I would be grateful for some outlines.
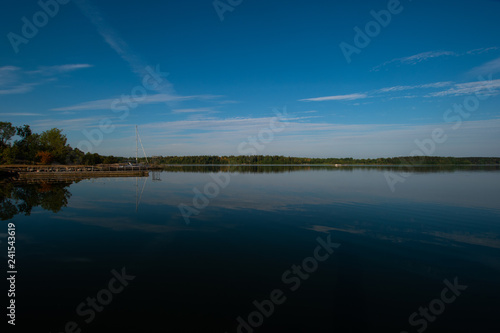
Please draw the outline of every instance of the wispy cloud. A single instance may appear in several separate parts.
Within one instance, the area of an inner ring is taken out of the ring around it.
[[[452,85],[455,83],[452,81],[445,81],[443,82],[438,82],[426,84],[422,84],[422,85],[416,87],[423,88],[440,88]]]
[[[425,97],[434,97],[455,96],[468,95],[478,93],[478,94],[491,96],[500,94],[500,80],[493,80],[489,80],[468,82],[462,83],[457,83],[450,81],[437,82],[425,84],[386,87],[362,93],[358,93],[347,95],[341,95],[304,99],[299,101],[353,101],[357,99],[362,99],[386,97],[390,99]],[[409,95],[405,93],[410,90],[418,91]],[[431,89],[437,89],[440,91],[428,92],[424,91]],[[403,95],[399,94],[397,93],[403,93]]]
[[[10,84],[16,81],[17,81],[19,73],[21,69],[21,68],[13,66],[3,66],[5,67],[0,67],[0,87],[2,87]]]
[[[102,115],[97,116],[83,118],[63,119],[51,119],[47,118],[42,120],[38,120],[33,123],[34,126],[41,128],[62,128],[65,132],[70,131],[80,131],[84,128],[94,127],[98,126],[99,122],[103,118]]]
[[[21,68],[13,66],[5,66],[0,68],[0,95],[21,94],[32,90],[32,86],[28,84],[22,84],[18,81],[20,81],[20,76],[22,73]]]
[[[447,143],[440,146],[438,153],[455,155],[456,150],[469,140],[485,143],[485,150],[477,153],[488,154],[492,152],[492,146],[486,143],[497,140],[500,126],[500,119],[473,121],[464,121],[459,132],[452,129],[453,124],[424,124],[420,125],[408,124],[341,124],[325,122],[310,122],[305,119],[292,117],[286,120],[287,126],[283,132],[275,133],[275,140],[259,153],[266,154],[293,154],[299,151],[307,151],[309,155],[323,156],[325,151],[334,152],[339,156],[351,156],[353,151],[361,145],[369,151],[373,149],[377,156],[393,156],[404,155],[415,149],[413,140],[424,138],[437,127],[443,128],[449,136]],[[141,125],[144,130],[143,141],[149,142],[151,153],[158,154],[223,154],[237,153],[239,144],[269,125],[271,117],[253,118],[245,118],[213,119],[187,120],[149,123]]]
[[[410,56],[406,57],[398,58],[387,61],[380,65],[374,67],[371,71],[377,71],[386,66],[394,63],[399,64],[403,64],[414,65],[421,62],[431,59],[446,56],[457,56],[456,52],[448,51],[427,51],[429,52],[424,52]]]
[[[177,121],[160,122],[144,124],[140,127],[147,129],[150,136],[154,133],[160,137],[164,137],[177,136],[181,134],[186,135],[186,137],[210,136],[210,133],[219,133],[221,137],[232,138],[238,138],[242,140],[248,136],[259,132],[262,128],[266,128],[273,119],[272,117],[263,117],[255,118],[246,117],[242,118],[210,119],[183,120]],[[351,125],[324,123],[319,123],[305,122],[312,117],[291,117],[280,120],[287,123],[287,130],[282,134],[286,136],[298,133],[302,133],[320,131],[336,131],[337,133],[355,131],[360,133],[386,127],[386,125],[370,124]]]
[[[417,85],[409,86],[396,86],[383,88],[376,90],[372,91],[371,93],[377,94],[381,93],[396,92],[411,90],[417,89],[421,89],[440,88],[450,86],[454,84],[454,82],[450,81],[446,81],[444,82],[438,82],[426,84]]]
[[[70,72],[81,69],[94,67],[90,64],[64,64],[66,65],[47,66],[43,66],[38,68],[40,69],[33,71],[26,72],[29,74],[42,74],[40,75],[50,76],[65,73]]]
[[[40,116],[43,114],[35,113],[0,113],[0,116]]]
[[[354,94],[344,95],[338,95],[321,97],[302,99],[298,101],[312,101],[316,102],[321,101],[333,101],[352,100],[363,99],[369,97],[365,94],[355,93]]]
[[[500,58],[497,58],[482,65],[472,69],[469,73],[470,75],[475,76],[487,75],[491,74],[495,74],[500,72]]]
[[[452,51],[445,51],[441,50],[437,51],[430,51],[424,52],[410,56],[406,57],[398,58],[387,61],[380,65],[373,67],[371,71],[377,71],[386,66],[392,64],[397,64],[414,65],[428,60],[437,58],[454,56],[455,57],[466,55],[476,55],[495,50],[499,49],[499,47],[494,47],[482,48],[470,50],[463,53],[459,53]]]
[[[134,103],[137,103],[137,105],[150,104],[158,104],[168,102],[179,102],[193,100],[207,100],[216,99],[224,96],[214,95],[199,95],[185,96],[162,94],[155,94],[153,95],[148,95],[141,99],[131,101]],[[111,109],[113,105],[118,106],[126,103],[120,101],[122,100],[118,97],[116,98],[105,99],[86,102],[74,105],[56,108],[51,109],[51,111],[72,111],[95,110],[102,110]]]
[[[409,64],[413,65],[423,61],[429,60],[429,59],[441,57],[446,56],[454,56],[458,55],[454,52],[448,51],[428,51],[430,52],[425,52],[417,54],[412,56],[400,58],[395,60],[400,62],[404,64]]]
[[[431,93],[426,96],[427,97],[457,96],[470,95],[474,94],[478,94],[486,96],[491,96],[500,94],[500,80],[490,80],[488,81],[481,81],[462,83],[454,85],[452,88],[443,91]]]
[[[36,70],[28,71],[15,66],[8,66],[0,67],[0,95],[5,95],[24,94],[32,91],[34,87],[40,85],[57,80],[57,76],[61,74],[71,72],[80,69],[92,67],[90,64],[67,64],[63,65],[40,67]]]
[[[24,84],[17,85],[4,89],[0,89],[0,95],[4,95],[23,94],[32,91],[35,86],[39,85],[39,83],[26,83]]]
[[[138,76],[141,81],[151,74],[149,69],[154,68],[155,71],[159,72],[159,65],[151,66],[137,53],[136,53],[112,26],[108,24],[105,17],[98,8],[90,4],[89,0],[74,0],[74,2],[80,10],[90,21],[94,26],[99,34],[110,47],[128,64],[132,71]],[[179,96],[175,90],[173,84],[162,75],[162,79],[158,86],[151,89],[158,93],[158,94],[147,97],[141,104],[145,104],[161,102],[171,106],[170,102],[182,101],[196,99],[210,99],[220,97],[210,95],[188,96]],[[69,108],[62,108],[56,109],[57,111],[66,110],[86,110],[85,106],[81,105],[73,109]],[[96,109],[97,105],[93,104],[93,109]],[[232,103],[232,101],[226,101],[226,103]],[[103,107],[102,102],[99,108]]]
[[[113,28],[109,25],[99,9],[93,6],[86,0],[74,0],[74,2],[80,10],[91,22],[96,28],[98,32],[105,41],[123,60],[127,62],[134,73],[139,76],[140,80],[149,74],[147,70],[148,64],[142,60],[140,56],[132,51],[129,46]],[[163,77],[163,81],[154,90],[160,93],[170,95],[175,95],[175,92],[171,83]]]
[[[386,87],[362,93],[356,93],[345,95],[336,95],[332,96],[302,99],[298,101],[351,101],[375,97],[380,97],[383,95],[389,95],[410,90],[425,89],[434,89],[452,86],[455,83],[451,81],[446,81],[444,82],[437,82],[425,84],[415,85],[411,85]],[[416,96],[398,96],[398,98],[411,98]]]
[[[214,112],[213,108],[189,108],[185,109],[177,109],[171,110],[175,113],[193,113],[210,112]]]
[[[475,55],[480,54],[494,50],[496,50],[500,49],[500,48],[495,46],[496,47],[481,48],[470,50],[466,52],[466,54]]]

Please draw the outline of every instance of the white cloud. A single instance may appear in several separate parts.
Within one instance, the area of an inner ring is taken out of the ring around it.
[[[398,59],[396,59],[396,61],[400,61],[401,63],[414,65],[420,62],[425,61],[429,59],[441,57],[446,56],[454,56],[458,55],[454,52],[448,51],[428,51],[430,52],[425,52],[421,53],[411,56]]]
[[[65,132],[72,131],[80,131],[85,128],[97,127],[100,121],[106,117],[100,116],[88,117],[84,118],[64,119],[46,119],[35,121],[33,124],[34,126],[45,129],[54,128],[54,127],[63,129]],[[76,144],[72,146],[76,148]]]
[[[5,67],[0,67],[0,87],[1,87],[12,84],[12,83],[17,81],[18,76],[21,69],[19,67],[11,66],[3,66]]]
[[[453,85],[453,82],[449,81],[445,81],[447,82],[438,82],[426,84],[409,86],[397,86],[382,88],[374,91],[372,92],[376,93],[397,92],[402,91],[417,89],[439,88]]]
[[[151,123],[141,125],[141,128],[147,129],[147,133],[166,137],[182,135],[192,137],[221,135],[221,138],[226,137],[232,145],[240,143],[234,139],[245,140],[249,135],[257,135],[261,130],[269,127],[275,117],[270,117],[250,118],[246,117],[244,118],[210,119],[184,120]],[[282,124],[286,124],[285,130],[279,135],[289,136],[293,136],[299,133],[316,133],[319,131],[323,131],[339,133],[354,132],[370,132],[374,130],[393,126],[395,125],[363,124],[339,124],[325,123],[303,122],[314,117],[290,117],[279,120]],[[276,126],[282,126],[276,123]]]
[[[447,90],[442,91],[429,94],[425,97],[457,96],[478,94],[486,96],[491,96],[500,94],[500,80],[488,80],[486,81],[481,81],[462,83],[454,85],[453,87]]]
[[[191,113],[208,112],[214,112],[213,108],[190,108],[186,109],[177,109],[171,110],[175,113]]]
[[[110,109],[112,104],[116,99],[101,99],[103,100],[98,100],[86,102],[70,106],[50,109],[52,110],[50,111],[69,111],[90,110],[99,110]]]
[[[74,2],[80,10],[91,22],[96,28],[98,32],[105,41],[122,59],[128,63],[132,70],[141,80],[150,73],[146,70],[148,64],[142,60],[140,56],[132,51],[128,45],[112,27],[108,25],[104,17],[98,9],[85,0],[74,0]],[[173,86],[169,81],[164,78],[161,83],[157,88],[153,89],[161,94],[174,95],[175,93]]]
[[[473,69],[469,72],[470,75],[477,76],[493,74],[499,73],[500,71],[500,58],[497,58]]]
[[[432,83],[407,86],[400,86],[386,87],[363,93],[358,93],[347,95],[343,95],[305,99],[299,101],[327,101],[348,100],[352,100],[379,97],[387,97],[391,100],[405,98],[405,99],[421,97],[432,97],[455,96],[468,95],[476,93],[486,96],[491,96],[500,94],[500,80],[490,80],[461,83],[455,83],[451,81],[436,82]],[[405,92],[409,90],[422,90],[424,89],[440,89],[440,91],[424,94],[420,93],[397,95],[398,93]],[[443,91],[441,88],[449,88]]]
[[[8,66],[0,67],[0,95],[24,94],[33,90],[35,86],[41,85],[48,82],[56,81],[58,75],[80,69],[92,67],[90,64],[64,64],[66,65],[61,65],[45,67],[39,67],[39,69],[34,71],[27,71],[15,66]]]
[[[19,84],[19,78],[21,69],[19,67],[11,66],[0,67],[0,95],[12,94],[16,94],[26,92],[29,88],[28,86],[24,86]]]
[[[90,64],[64,64],[66,65],[47,66],[43,66],[38,68],[40,69],[33,71],[26,72],[29,74],[39,74],[47,76],[51,76],[55,75],[74,71],[79,69],[90,68],[94,66]]]
[[[365,94],[355,93],[354,94],[344,95],[338,95],[322,97],[304,99],[298,100],[301,101],[331,101],[348,100],[352,100],[363,99],[369,97]]]
[[[429,51],[425,52],[406,57],[398,58],[387,61],[380,65],[374,67],[371,71],[377,71],[386,66],[393,63],[405,64],[414,65],[421,62],[431,59],[446,56],[457,56],[456,52],[446,51]]]
[[[2,95],[23,94],[32,91],[35,86],[39,84],[37,83],[25,83],[27,84],[23,84],[12,86],[6,89],[0,89],[0,95]]]
[[[403,91],[413,89],[415,89],[415,86],[395,86],[391,87],[388,87],[377,90],[374,92],[381,93],[388,92]]]
[[[420,88],[440,88],[453,85],[455,83],[452,81],[447,81],[443,82],[438,82],[426,84],[423,84],[416,87]]]
[[[132,103],[137,103],[137,105],[150,104],[156,104],[168,102],[178,102],[192,100],[206,100],[215,99],[223,96],[217,95],[200,95],[184,96],[161,94],[155,94],[153,95],[148,95],[143,98],[135,100],[131,100]],[[122,106],[126,103],[122,102],[120,98],[112,98],[110,99],[105,99],[86,102],[74,105],[56,108],[51,109],[51,111],[71,111],[94,110],[100,110],[111,109],[113,105],[118,106]]]
[[[455,85],[453,81],[445,81],[443,82],[437,82],[425,84],[416,85],[408,86],[398,86],[386,87],[378,89],[363,93],[357,93],[345,95],[340,95],[323,97],[304,99],[298,101],[337,101],[342,100],[346,101],[369,98],[376,97],[380,97],[384,95],[390,95],[395,93],[402,92],[410,90],[425,89],[434,89],[447,87]],[[419,97],[414,95],[410,96],[391,96],[392,99],[397,98],[412,98]]]
[[[14,66],[2,66],[4,67],[0,67],[0,74],[2,75],[6,75],[4,74],[8,72],[17,71],[21,69],[21,68]]]
[[[436,58],[454,56],[472,55],[476,55],[490,51],[499,49],[499,47],[495,47],[481,48],[467,51],[463,53],[459,53],[451,51],[432,51],[424,52],[410,56],[406,57],[398,58],[387,61],[380,65],[374,67],[371,71],[377,71],[386,66],[393,63],[410,65],[414,65],[419,63],[425,61]]]
[[[40,116],[43,114],[35,113],[0,113],[0,116]]]
[[[436,155],[474,154],[476,152],[482,156],[492,154],[497,146],[490,144],[499,140],[500,119],[473,121],[464,121],[459,130],[452,130],[453,123],[443,123],[418,125],[402,124],[342,124],[315,122],[305,122],[301,119],[288,118],[284,131],[274,134],[274,139],[257,153],[285,155],[374,157],[387,156],[407,156],[417,148],[414,139],[427,139],[434,129],[442,128],[449,137],[445,143],[436,146]],[[216,155],[239,154],[238,149],[240,143],[248,142],[248,137],[257,135],[262,129],[269,128],[271,117],[246,118],[187,120],[145,124],[141,125],[141,135],[143,143],[148,147],[148,154],[161,155],[194,155],[203,154]],[[130,137],[129,141],[133,142],[134,138]],[[466,149],[461,147],[471,147]]]
[[[481,48],[470,50],[465,53],[468,54],[475,55],[484,53],[492,50],[496,50],[500,48],[498,47],[494,46],[496,47]]]
[[[417,85],[409,86],[396,86],[383,88],[373,91],[373,93],[379,93],[396,92],[417,89],[439,88],[440,88],[453,85],[453,82],[449,81],[445,81],[447,82],[438,82],[426,84]]]

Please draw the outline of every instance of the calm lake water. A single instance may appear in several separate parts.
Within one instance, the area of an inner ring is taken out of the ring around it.
[[[387,172],[400,172],[400,169],[368,168],[280,167],[227,168],[191,167],[151,174],[149,178],[105,178],[68,183],[2,184],[2,255],[6,263],[7,224],[12,221],[16,227],[16,331],[49,332],[298,332],[498,332],[500,328],[500,173],[499,168],[451,169],[423,168],[409,171],[405,178],[391,189],[386,179]]]

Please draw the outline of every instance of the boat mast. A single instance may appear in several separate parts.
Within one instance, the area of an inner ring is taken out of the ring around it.
[[[138,145],[140,141],[142,152],[143,150],[145,161],[146,159],[146,164],[149,164],[148,159],[143,146],[142,141],[138,133],[138,127],[136,124],[136,164],[138,164]]]
[[[138,164],[138,129],[137,125],[135,126],[136,130],[136,164]]]

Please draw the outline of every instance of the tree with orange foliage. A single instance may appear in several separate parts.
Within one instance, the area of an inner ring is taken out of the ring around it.
[[[50,152],[44,151],[39,151],[36,156],[36,158],[40,160],[40,163],[46,165],[51,163],[54,157]]]

